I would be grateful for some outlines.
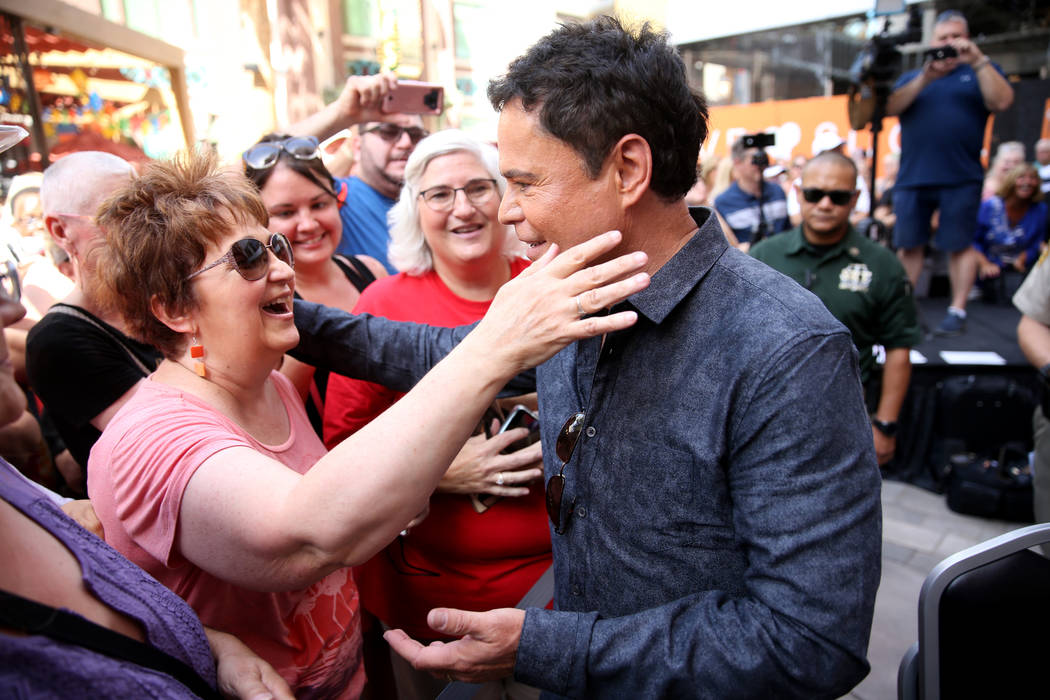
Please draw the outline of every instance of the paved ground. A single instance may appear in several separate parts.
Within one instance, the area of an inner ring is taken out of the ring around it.
[[[975,544],[1021,526],[1016,524],[988,520],[956,514],[948,509],[942,496],[908,484],[888,480],[883,483],[882,497],[883,513],[883,564],[882,579],[876,602],[873,629],[869,647],[870,675],[846,697],[861,700],[890,700],[896,697],[896,677],[900,659],[917,637],[917,601],[922,582],[933,566],[946,557]]]

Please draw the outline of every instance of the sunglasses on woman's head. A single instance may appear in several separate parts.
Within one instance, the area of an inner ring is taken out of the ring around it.
[[[242,158],[245,164],[250,168],[256,170],[263,170],[273,167],[279,159],[282,151],[299,160],[312,160],[320,157],[319,143],[315,137],[294,137],[277,141],[259,142],[243,153]]]
[[[247,238],[236,241],[222,257],[191,274],[185,280],[189,280],[223,263],[232,263],[239,274],[247,281],[257,281],[267,274],[270,264],[266,251],[270,250],[280,261],[294,268],[294,259],[290,243],[284,235],[277,233],[272,233],[267,244],[253,238]]]

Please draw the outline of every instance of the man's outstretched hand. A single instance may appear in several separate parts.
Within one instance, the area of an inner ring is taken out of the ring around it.
[[[515,665],[516,655],[525,616],[524,609],[504,608],[483,612],[473,612],[437,607],[428,613],[428,623],[431,628],[445,635],[461,637],[451,642],[434,642],[425,647],[399,629],[387,631],[383,636],[391,647],[416,669],[429,672],[436,677],[478,683],[511,676]]]

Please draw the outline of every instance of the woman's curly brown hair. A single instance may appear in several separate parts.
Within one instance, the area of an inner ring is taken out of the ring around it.
[[[220,167],[217,156],[211,150],[183,151],[170,161],[149,163],[140,175],[112,196],[101,206],[98,221],[108,244],[101,249],[98,269],[104,281],[105,302],[122,315],[133,337],[157,347],[168,359],[177,357],[185,347],[185,338],[161,322],[151,311],[154,298],[173,315],[182,314],[196,307],[197,302],[192,282],[185,279],[202,266],[208,246],[214,246],[237,225],[268,225],[268,215],[255,187],[237,169]]]

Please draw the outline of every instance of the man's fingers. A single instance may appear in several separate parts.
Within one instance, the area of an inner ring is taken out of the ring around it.
[[[414,665],[415,660],[421,651],[425,648],[422,644],[408,636],[403,630],[397,629],[385,631],[383,636],[392,649],[408,661]]]
[[[469,634],[482,639],[480,624],[482,620],[481,614],[463,610],[444,608],[435,608],[428,613],[427,620],[429,626],[433,629],[446,635],[459,637]]]
[[[433,642],[428,646],[424,646],[411,638],[403,631],[399,629],[386,631],[383,636],[391,648],[418,670],[443,672],[453,667],[456,661],[454,650],[448,645],[437,641]]]

